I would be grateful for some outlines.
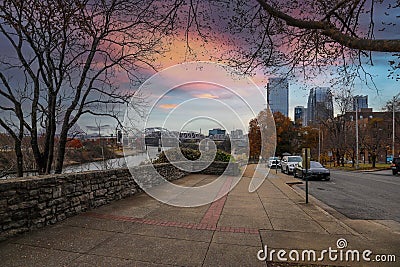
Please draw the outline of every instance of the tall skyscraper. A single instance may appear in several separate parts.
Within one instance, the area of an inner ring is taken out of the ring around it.
[[[289,87],[288,80],[285,78],[278,77],[276,78],[270,78],[268,83],[267,86],[267,101],[269,105],[272,112],[272,113],[277,112],[279,112],[288,117],[289,97]]]
[[[330,88],[326,87],[318,87],[310,89],[310,94],[308,99],[307,112],[307,125],[317,124],[322,121],[329,119],[327,118],[332,118],[334,113],[333,108],[333,103],[332,94]]]
[[[355,95],[353,99],[353,111],[356,111],[357,106],[359,111],[362,109],[367,108],[368,108],[368,95]]]
[[[296,106],[294,110],[295,123],[299,125],[306,126],[307,126],[307,108],[306,108],[303,106]]]

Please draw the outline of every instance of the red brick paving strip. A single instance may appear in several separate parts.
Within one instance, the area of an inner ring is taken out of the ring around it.
[[[228,192],[231,185],[233,178],[229,176],[221,188],[216,198],[218,200],[213,202],[203,217],[201,221],[202,224],[207,224],[211,225],[216,226],[220,217],[228,195],[223,193]]]
[[[202,230],[236,233],[258,234],[258,229],[241,227],[217,226],[218,221],[221,214],[227,198],[227,195],[221,196],[224,192],[228,192],[228,190],[231,185],[233,178],[229,177],[225,182],[219,192],[216,198],[218,200],[212,203],[209,208],[206,212],[202,219],[200,223],[189,223],[166,221],[162,221],[151,219],[138,218],[125,216],[114,215],[97,213],[95,212],[87,212],[81,215],[85,216],[102,219],[106,219],[118,221],[132,222],[141,224],[161,226],[166,227],[173,227],[189,229]]]
[[[91,212],[86,212],[81,215],[84,216],[101,219],[105,219],[117,221],[131,222],[148,225],[153,225],[167,227],[173,227],[189,229],[200,230],[216,231],[220,232],[241,233],[254,234],[258,234],[258,229],[250,228],[238,227],[222,226],[218,226],[201,223],[190,223],[167,221],[162,221],[150,219],[139,218],[124,216],[106,214]]]

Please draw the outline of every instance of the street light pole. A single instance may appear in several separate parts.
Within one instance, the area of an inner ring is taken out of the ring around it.
[[[321,152],[321,128],[319,124],[319,133],[318,131],[319,135],[319,140],[318,155],[318,162],[321,162],[321,156],[320,158]]]
[[[358,126],[358,100],[356,100],[356,168],[358,171],[359,167],[359,136],[358,129],[359,131]]]
[[[392,132],[393,130],[392,135],[392,160],[394,159],[395,155],[395,101],[396,99],[399,95],[393,97],[392,108],[393,117],[392,124]]]

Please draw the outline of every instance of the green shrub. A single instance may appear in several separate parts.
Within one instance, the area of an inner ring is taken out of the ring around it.
[[[225,162],[229,162],[231,158],[231,155],[221,150],[217,150],[214,160],[215,161]]]

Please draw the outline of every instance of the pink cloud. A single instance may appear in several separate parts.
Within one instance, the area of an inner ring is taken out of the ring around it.
[[[177,104],[162,104],[158,106],[161,108],[164,109],[172,109],[178,106]]]
[[[195,97],[200,98],[205,98],[214,99],[219,98],[219,96],[208,93],[204,93],[202,94],[194,94]]]
[[[193,83],[182,85],[176,88],[177,89],[183,91],[204,91],[219,90],[225,90],[225,88],[221,86],[214,84],[202,82],[193,82]]]

